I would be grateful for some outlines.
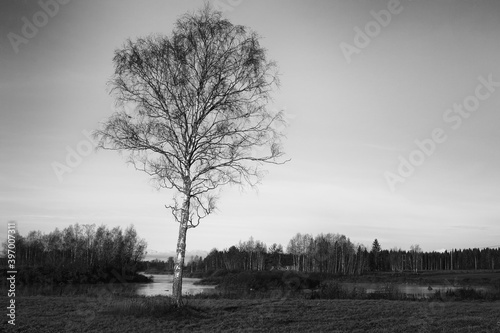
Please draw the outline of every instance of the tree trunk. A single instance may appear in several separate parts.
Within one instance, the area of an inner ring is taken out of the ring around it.
[[[176,302],[177,306],[182,306],[182,281],[184,264],[185,258],[186,240],[186,236],[188,227],[189,219],[190,199],[187,195],[185,201],[183,204],[181,219],[179,226],[179,232],[177,245],[175,265],[174,268],[173,289],[172,294]]]

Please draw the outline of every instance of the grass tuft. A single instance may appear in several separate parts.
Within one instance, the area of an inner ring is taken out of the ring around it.
[[[182,306],[178,307],[174,299],[171,297],[160,296],[148,297],[142,296],[144,297],[130,298],[123,299],[118,302],[113,304],[106,313],[122,316],[147,317],[185,319],[196,317],[197,318],[203,318],[206,311],[200,307],[190,305],[186,299]]]

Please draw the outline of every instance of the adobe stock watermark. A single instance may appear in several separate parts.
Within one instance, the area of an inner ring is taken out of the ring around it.
[[[417,167],[421,166],[436,150],[438,145],[446,141],[448,136],[443,128],[434,128],[429,137],[421,140],[415,140],[416,149],[412,150],[407,157],[400,155],[398,156],[399,164],[395,173],[387,171],[383,174],[391,192],[395,192],[396,184],[405,182],[407,178],[413,175]],[[479,84],[476,87],[473,94],[466,96],[460,104],[454,102],[453,107],[445,110],[442,117],[444,122],[450,125],[454,131],[460,128],[464,119],[468,119],[473,113],[479,109],[481,102],[489,98],[500,86],[500,81],[494,81],[493,75],[489,74],[486,78],[482,76],[478,77]]]
[[[359,26],[355,26],[354,29],[355,34],[353,40],[353,45],[342,41],[339,46],[348,64],[352,63],[352,55],[361,53],[362,50],[369,46],[373,39],[380,35],[382,28],[386,28],[391,22],[393,17],[401,13],[404,8],[400,0],[388,0],[387,9],[383,9],[377,12],[373,10],[369,12],[374,19],[366,23],[363,31]]]
[[[245,0],[214,0],[212,4],[216,10],[222,11],[223,12],[227,11],[231,11],[242,3]]]
[[[97,142],[92,138],[92,133],[86,130],[82,130],[82,134],[85,138],[77,143],[75,148],[66,145],[66,156],[64,161],[65,163],[54,161],[51,164],[53,170],[60,183],[64,182],[63,181],[63,176],[68,173],[70,173],[76,168],[83,162],[83,158],[89,156],[94,151],[97,146]]]
[[[16,55],[19,51],[19,46],[22,44],[27,44],[31,40],[36,37],[40,29],[44,27],[48,24],[50,19],[56,16],[60,10],[60,6],[68,4],[71,0],[39,0],[38,4],[41,9],[32,15],[31,19],[25,16],[20,19],[23,23],[19,34],[14,32],[8,32],[7,37]]]
[[[99,312],[109,309],[112,304],[116,302],[114,290],[114,286],[118,281],[121,287],[127,287],[128,283],[126,279],[128,277],[122,275],[113,269],[111,273],[115,276],[107,283],[105,287],[99,290],[95,290],[97,298],[95,302],[78,302],[76,310],[65,318],[65,331],[68,332],[83,331],[91,325],[97,316]],[[91,299],[93,296],[87,295],[87,299]]]
[[[85,129],[81,131],[81,133],[84,139],[80,140],[76,145],[72,146],[66,145],[66,155],[64,161],[60,162],[54,160],[51,164],[53,170],[60,183],[62,183],[64,175],[72,172],[83,163],[84,158],[92,154],[98,145],[98,140],[93,138],[92,132]],[[135,107],[131,105],[124,105],[119,108],[118,109],[116,104],[112,102],[109,108],[113,113],[120,112],[124,112],[127,114],[133,114],[135,111]],[[101,118],[97,124],[105,123],[108,120],[108,117]]]

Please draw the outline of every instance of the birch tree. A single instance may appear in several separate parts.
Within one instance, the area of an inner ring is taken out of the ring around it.
[[[122,48],[115,51],[114,62],[115,72],[110,82],[111,90],[122,109],[113,115],[94,133],[99,142],[98,148],[129,152],[129,162],[152,177],[158,187],[174,190],[173,203],[166,206],[179,224],[179,229],[174,274],[173,293],[178,305],[182,305],[181,294],[187,230],[199,225],[201,219],[213,212],[218,189],[227,184],[256,185],[262,176],[262,165],[266,163],[284,164],[280,141],[284,124],[281,112],[271,112],[268,107],[271,92],[278,84],[277,65],[266,58],[266,51],[259,43],[259,36],[247,27],[232,24],[219,13],[208,6],[196,13],[187,14],[178,19],[170,36],[154,35],[127,41]]]
[[[417,244],[413,244],[415,245],[411,245],[410,250],[412,261],[411,260],[412,270],[415,270],[413,271],[418,272],[418,266],[420,261],[421,263],[422,251],[419,245]]]

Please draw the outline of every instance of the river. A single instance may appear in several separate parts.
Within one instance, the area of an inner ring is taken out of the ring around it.
[[[43,286],[37,285],[19,286],[19,290],[25,295],[50,294],[59,295],[63,294],[100,293],[108,292],[119,293],[125,292],[143,296],[168,295],[172,295],[172,291],[173,275],[147,275],[153,277],[153,282],[149,283],[131,283],[97,284],[53,285]],[[355,287],[357,291],[364,290],[368,293],[392,293],[397,292],[402,294],[413,295],[420,297],[427,297],[439,290],[443,293],[447,290],[454,290],[461,287],[450,284],[434,284],[430,286],[400,283],[394,283],[344,282],[339,282],[339,286],[351,292]],[[204,293],[211,293],[216,292],[215,286],[199,285],[194,284],[201,279],[195,278],[183,278],[183,282],[182,291],[184,295]],[[492,286],[471,285],[469,286],[477,291],[488,292],[495,292]]]
[[[368,293],[398,292],[402,294],[413,295],[424,297],[432,295],[439,290],[443,293],[447,290],[454,290],[461,287],[454,286],[450,284],[435,284],[431,286],[427,286],[399,283],[360,283],[342,282],[338,284],[351,292],[355,288],[358,290],[364,289]],[[153,283],[140,283],[134,284],[137,295],[151,296],[158,295],[172,295],[172,289],[173,275],[153,275]],[[182,290],[184,295],[191,294],[208,293],[216,291],[214,286],[198,285],[193,284],[201,279],[193,278],[183,278],[183,283]],[[491,291],[491,287],[479,286],[469,286],[476,290],[486,292]]]
[[[145,296],[164,295],[172,295],[172,291],[173,275],[147,275],[153,277],[153,283],[137,283],[133,285],[137,288],[136,291],[137,295]],[[195,285],[194,283],[201,280],[196,278],[183,278],[182,293],[185,295],[192,294],[190,295],[206,292],[210,292],[214,290],[214,286],[203,286]]]
[[[455,290],[460,288],[464,288],[464,286],[454,286],[450,284],[435,284],[427,286],[399,283],[356,283],[344,282],[339,284],[351,292],[355,287],[357,290],[364,289],[368,293],[374,293],[397,292],[403,294],[421,296],[429,296],[433,294],[438,290],[444,293],[448,290]],[[478,291],[487,292],[492,290],[492,288],[483,286],[474,285],[472,286],[468,286]]]

